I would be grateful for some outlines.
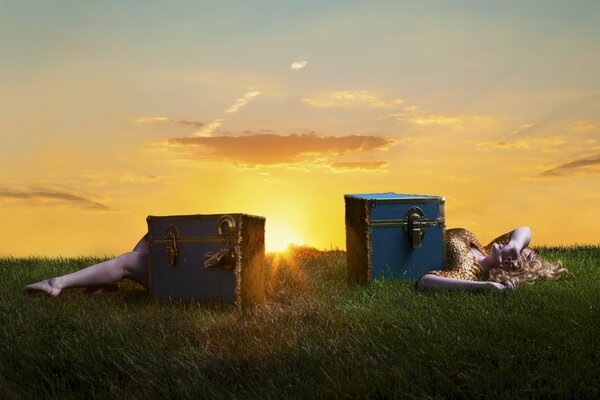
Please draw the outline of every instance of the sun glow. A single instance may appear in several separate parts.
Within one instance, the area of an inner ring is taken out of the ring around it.
[[[301,243],[296,233],[290,230],[288,227],[275,225],[267,224],[265,235],[265,247],[267,252],[281,252],[287,249],[290,245],[295,244],[301,244]]]

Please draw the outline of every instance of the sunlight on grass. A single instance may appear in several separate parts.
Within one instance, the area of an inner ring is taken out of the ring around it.
[[[356,398],[455,398],[460,397],[599,398],[600,376],[591,372],[599,369],[600,332],[600,247],[542,248],[539,254],[550,260],[560,259],[572,274],[564,280],[522,286],[518,291],[499,295],[495,293],[421,293],[414,290],[413,282],[381,279],[365,286],[347,286],[345,252],[337,250],[323,251],[306,247],[289,246],[285,251],[268,253],[265,261],[266,305],[244,313],[228,305],[202,305],[151,298],[142,287],[126,280],[118,292],[89,297],[78,289],[66,291],[57,298],[22,295],[24,284],[79,269],[99,259],[0,258],[0,273],[5,283],[0,288],[0,398]]]

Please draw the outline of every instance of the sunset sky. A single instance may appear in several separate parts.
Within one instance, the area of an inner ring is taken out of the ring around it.
[[[146,215],[197,214],[241,212],[265,216],[267,250],[279,250],[291,242],[323,248],[345,248],[344,193],[390,192],[446,196],[447,227],[464,227],[474,231],[484,243],[515,226],[531,225],[534,244],[600,243],[600,1],[289,1],[0,1],[0,256],[115,255],[131,249],[146,230]]]

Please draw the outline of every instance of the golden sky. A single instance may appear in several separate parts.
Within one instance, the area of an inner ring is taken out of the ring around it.
[[[345,246],[344,193],[396,192],[446,196],[447,226],[472,229],[485,242],[515,226],[530,225],[534,244],[599,243],[600,160],[600,2],[511,1],[501,2],[459,1],[291,2],[105,1],[92,4],[69,1],[27,2],[0,2],[0,219],[0,256],[114,255],[131,249],[146,230],[146,215],[197,214],[242,212],[265,216],[267,250],[279,250],[291,242],[324,248]]]

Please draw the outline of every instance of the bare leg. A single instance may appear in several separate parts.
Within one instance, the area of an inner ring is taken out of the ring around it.
[[[91,288],[110,287],[126,277],[139,283],[145,287],[147,286],[147,262],[148,258],[147,249],[146,236],[145,235],[132,252],[125,253],[113,259],[96,264],[73,273],[42,281],[26,286],[25,291],[29,293],[42,292],[52,296],[58,296],[62,290],[66,288],[83,287]]]

